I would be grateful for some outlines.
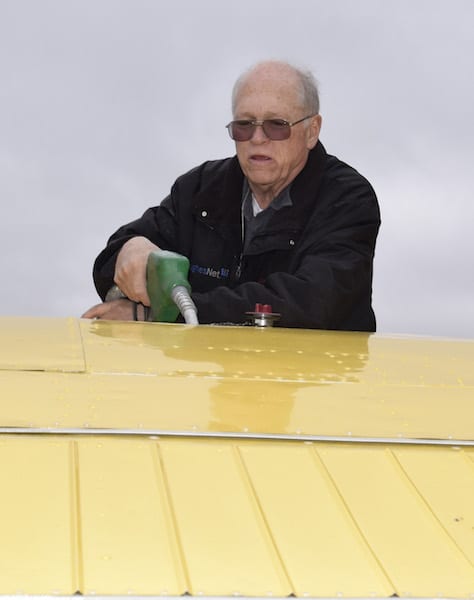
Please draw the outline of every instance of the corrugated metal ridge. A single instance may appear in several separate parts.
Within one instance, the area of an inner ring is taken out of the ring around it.
[[[148,595],[144,596],[130,595],[93,595],[94,600],[168,600],[173,596]],[[0,594],[0,600],[71,600],[72,596],[56,595],[4,595]],[[286,596],[239,596],[235,595],[223,596],[210,596],[202,595],[198,597],[202,600],[235,600],[235,598],[245,598],[245,600],[268,600],[269,597],[273,600],[286,600],[294,595]],[[344,600],[386,600],[386,597],[378,596],[368,596],[364,597],[356,596],[344,596]],[[416,597],[416,600],[459,600],[457,598],[444,596],[443,598],[430,596],[424,597]],[[304,596],[309,600],[334,600],[334,597],[309,596]],[[182,594],[181,598],[191,598],[191,594]],[[76,592],[73,596],[80,598],[85,596]],[[391,597],[396,598],[399,596],[394,595]],[[474,598],[474,593],[471,597]]]
[[[0,434],[57,435],[88,435],[152,437],[201,438],[207,439],[252,440],[316,442],[328,442],[332,443],[339,442],[348,443],[409,445],[452,446],[474,447],[474,440],[469,440],[426,438],[409,438],[401,437],[397,438],[379,437],[344,436],[330,436],[306,434],[275,434],[232,432],[203,432],[179,430],[141,429],[78,428],[46,428],[0,427]]]
[[[2,475],[10,483],[1,490],[0,590],[5,598],[70,598],[74,595],[121,598],[175,598],[188,595],[203,598],[389,598],[395,594],[405,598],[474,598],[474,541],[472,537],[474,478],[474,452],[472,447],[377,445],[244,439],[125,436],[0,435]]]

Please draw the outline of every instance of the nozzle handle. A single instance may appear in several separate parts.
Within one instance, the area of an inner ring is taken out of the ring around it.
[[[183,286],[190,292],[191,288],[187,278],[189,270],[189,260],[184,256],[173,252],[162,250],[158,250],[150,253],[147,263],[147,289],[151,304],[153,321],[166,322],[174,322],[179,314],[179,309],[173,300],[172,295],[173,288],[177,286]]]

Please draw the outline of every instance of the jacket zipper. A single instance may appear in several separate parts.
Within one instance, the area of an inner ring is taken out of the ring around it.
[[[243,253],[241,253],[238,261],[237,268],[236,268],[234,277],[236,281],[240,280],[242,272],[242,267]]]
[[[245,225],[244,208],[244,204],[242,201],[241,208],[241,237],[242,249],[238,261],[237,267],[235,273],[235,278],[237,281],[240,280],[242,272],[242,265],[244,248],[245,232]]]

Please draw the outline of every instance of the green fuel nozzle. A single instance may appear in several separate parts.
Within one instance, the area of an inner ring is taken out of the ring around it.
[[[189,260],[184,256],[173,252],[162,250],[158,250],[150,253],[147,263],[147,289],[151,304],[153,321],[166,322],[174,322],[181,311],[186,323],[193,324],[198,324],[196,308],[190,296],[191,288],[187,278],[189,270]]]

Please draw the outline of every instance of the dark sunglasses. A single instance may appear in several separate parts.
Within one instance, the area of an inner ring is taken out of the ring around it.
[[[249,120],[244,119],[232,121],[226,125],[231,138],[236,141],[249,141],[254,134],[257,126],[261,126],[266,136],[271,140],[284,140],[289,138],[291,134],[291,127],[308,119],[315,115],[311,114],[293,122],[289,122],[285,120],[281,119]]]

